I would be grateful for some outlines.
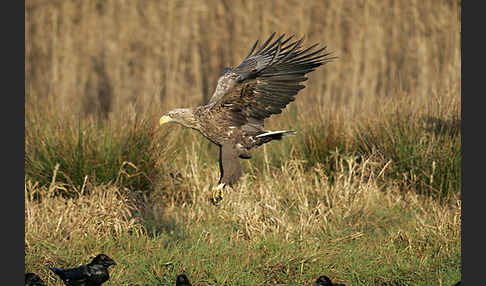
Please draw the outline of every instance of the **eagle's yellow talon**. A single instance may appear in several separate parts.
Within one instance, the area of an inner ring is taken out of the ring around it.
[[[213,204],[214,205],[218,205],[222,202],[224,195],[224,188],[225,184],[220,184],[213,190],[212,194],[211,201]]]

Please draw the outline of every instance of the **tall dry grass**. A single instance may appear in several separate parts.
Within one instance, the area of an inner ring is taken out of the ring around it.
[[[169,191],[153,191],[137,203],[115,186],[87,186],[75,191],[83,193],[85,188],[92,188],[91,192],[68,200],[53,196],[56,188],[73,188],[53,181],[48,188],[26,181],[26,264],[29,270],[39,273],[57,285],[61,282],[45,269],[45,265],[60,265],[73,266],[101,251],[109,253],[121,265],[113,268],[111,282],[120,285],[141,285],[159,283],[161,278],[171,282],[176,272],[189,270],[194,281],[226,281],[230,285],[249,285],[245,273],[251,272],[255,285],[280,283],[291,285],[309,284],[311,278],[322,272],[354,285],[402,285],[428,283],[448,285],[457,280],[458,262],[460,258],[460,243],[461,203],[458,199],[446,204],[409,192],[404,193],[392,185],[383,186],[377,179],[386,171],[371,157],[360,163],[352,157],[334,158],[338,169],[335,182],[330,184],[322,167],[318,165],[309,172],[302,161],[289,160],[279,169],[270,168],[254,178],[249,173],[244,176],[240,187],[226,193],[224,204],[215,209],[208,200],[211,193],[211,185],[218,176],[217,166],[199,168],[200,160],[194,147],[187,151],[188,161],[178,166],[182,179]],[[35,193],[43,193],[42,200],[35,199]]]

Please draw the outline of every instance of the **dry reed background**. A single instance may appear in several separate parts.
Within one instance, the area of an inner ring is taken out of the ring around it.
[[[60,282],[42,268],[47,265],[72,266],[86,262],[86,257],[104,249],[120,264],[113,271],[111,285],[142,285],[141,278],[151,285],[169,283],[178,271],[188,271],[198,284],[255,285],[278,283],[293,285],[307,284],[321,272],[352,285],[449,285],[460,277],[460,223],[461,201],[457,196],[445,203],[421,196],[384,178],[390,163],[373,152],[359,161],[353,156],[336,156],[330,159],[335,168],[333,184],[328,181],[329,174],[321,164],[315,164],[309,169],[295,151],[330,142],[314,139],[331,134],[330,140],[356,137],[358,124],[364,124],[377,133],[386,116],[392,114],[411,114],[411,129],[419,129],[431,122],[415,120],[424,116],[445,123],[460,119],[461,84],[460,7],[458,1],[164,1],[88,0],[84,1],[26,0],[26,67],[26,157],[42,145],[68,153],[72,138],[83,137],[90,151],[106,138],[126,135],[131,145],[152,150],[158,160],[143,159],[164,191],[147,193],[134,199],[130,190],[115,183],[93,181],[92,174],[79,173],[83,185],[62,183],[39,184],[34,176],[26,175],[26,269],[41,273],[52,284]],[[254,161],[245,162],[246,174],[237,192],[228,193],[223,207],[213,208],[207,200],[209,188],[218,178],[215,150],[205,144],[200,135],[174,128],[168,132],[155,129],[157,118],[168,109],[201,104],[210,96],[223,67],[237,65],[257,39],[263,40],[273,31],[306,36],[305,44],[323,43],[340,58],[310,74],[307,86],[283,114],[269,120],[268,127],[302,129],[302,140],[274,144],[256,152]],[[275,168],[265,163],[285,150],[283,163]],[[64,169],[51,168],[47,173],[69,178],[70,174]],[[133,162],[124,152],[126,164],[118,170],[123,176]],[[54,195],[65,191],[84,195],[66,199]],[[161,137],[148,147],[135,140]],[[222,255],[208,256],[202,253],[204,246]],[[112,129],[94,128],[100,122],[109,122]],[[37,162],[26,160],[26,169],[35,169]],[[272,254],[273,241],[280,243],[280,251]],[[194,251],[188,257],[176,258],[188,250]],[[323,125],[326,133],[306,136],[320,130]],[[163,261],[177,265],[169,271]],[[392,130],[390,122],[385,122],[385,131]],[[248,268],[257,274],[243,276]],[[444,149],[454,145],[457,135]],[[224,256],[237,258],[228,262]],[[179,239],[182,244],[170,244]],[[433,173],[426,175],[433,181]]]
[[[317,42],[324,44],[339,57],[339,61],[319,69],[310,75],[310,83],[296,102],[297,106],[307,109],[312,106],[334,110],[345,107],[348,113],[356,113],[359,109],[360,98],[389,96],[402,93],[418,98],[460,91],[460,22],[457,1],[305,1],[237,1],[26,1],[26,98],[53,102],[62,111],[90,113],[99,110],[103,112],[123,112],[130,105],[139,113],[154,105],[159,112],[170,108],[200,103],[212,93],[223,67],[238,64],[256,39],[262,40],[274,31],[306,36],[306,44]]]

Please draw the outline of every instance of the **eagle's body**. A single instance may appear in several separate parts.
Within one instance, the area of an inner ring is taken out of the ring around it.
[[[232,143],[241,145],[240,149],[245,150],[249,150],[254,147],[261,145],[266,141],[264,137],[255,137],[266,132],[260,129],[250,129],[252,128],[244,129],[236,124],[231,124],[231,122],[227,122],[223,116],[225,113],[219,113],[217,108],[212,109],[210,105],[205,105],[195,109],[194,114],[197,121],[201,122],[205,122],[208,124],[199,124],[199,126],[196,130],[200,131],[202,135],[218,146],[221,146],[225,143],[232,142]]]
[[[212,142],[220,147],[220,166],[221,176],[217,192],[220,200],[225,185],[234,185],[241,175],[241,167],[239,159],[251,159],[250,149],[274,140],[279,140],[288,133],[295,132],[291,130],[281,131],[264,131],[264,120],[272,115],[281,113],[288,103],[295,100],[298,91],[306,87],[300,83],[308,79],[304,75],[330,60],[329,53],[323,53],[326,47],[313,51],[317,44],[304,50],[300,48],[304,39],[290,42],[293,37],[285,39],[283,34],[271,43],[275,33],[273,33],[268,40],[255,51],[258,41],[254,45],[247,57],[236,68],[226,68],[219,79],[218,84],[208,104],[194,108],[177,109],[170,111],[160,119],[160,124],[171,122],[176,122],[199,131],[204,136]]]

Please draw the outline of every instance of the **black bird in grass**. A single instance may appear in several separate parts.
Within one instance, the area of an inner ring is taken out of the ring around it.
[[[44,282],[37,274],[33,273],[25,273],[25,286],[46,286],[46,284]]]
[[[299,91],[305,87],[302,83],[307,80],[306,74],[335,58],[325,51],[326,47],[317,48],[318,43],[303,49],[303,39],[292,41],[293,36],[285,38],[285,33],[272,42],[275,34],[274,32],[259,48],[257,40],[247,57],[236,67],[226,68],[220,78],[212,96],[206,105],[193,108],[180,108],[172,110],[160,118],[160,125],[170,122],[174,122],[196,130],[213,143],[220,147],[220,178],[218,186],[213,190],[212,199],[213,203],[219,203],[223,197],[223,190],[227,185],[231,186],[236,183],[242,174],[240,159],[251,159],[250,150],[273,140],[280,140],[284,136],[295,132],[294,130],[272,131],[264,130],[264,120],[275,114],[280,114],[290,102],[294,101]]]
[[[178,274],[176,278],[176,286],[192,286],[192,285],[189,281],[188,277],[184,274]]]
[[[338,284],[332,283],[332,282],[328,277],[323,275],[318,278],[317,279],[314,283],[313,286],[345,286],[345,284]]]
[[[75,268],[65,269],[50,267],[48,268],[52,271],[62,279],[65,285],[70,286],[98,286],[109,280],[108,267],[112,265],[116,265],[115,261],[106,255],[104,254],[98,254],[89,264],[80,266]]]

